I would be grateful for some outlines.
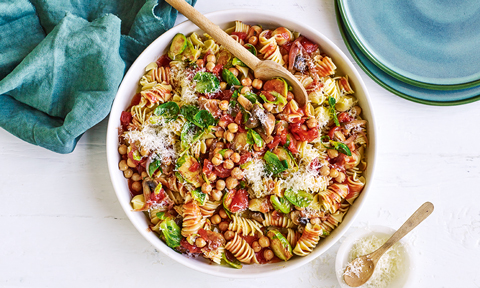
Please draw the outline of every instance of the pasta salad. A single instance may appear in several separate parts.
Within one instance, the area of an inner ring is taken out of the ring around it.
[[[362,175],[367,166],[365,151],[368,144],[366,124],[347,76],[336,76],[336,66],[328,55],[323,54],[319,45],[303,36],[284,27],[269,29],[235,20],[235,25],[225,31],[259,59],[275,61],[293,73],[307,90],[309,99],[305,107],[299,107],[288,83],[282,77],[264,81],[255,78],[251,69],[206,34],[175,35],[167,51],[155,62],[148,65],[139,83],[139,91],[133,97],[130,105],[121,115],[119,131],[119,168],[128,180],[128,186],[132,196],[131,205],[134,210],[146,213],[150,220],[150,228],[172,249],[190,256],[202,256],[216,263],[241,268],[243,264],[262,264],[288,260],[296,256],[306,256],[314,249],[318,242],[338,226],[351,205],[363,190],[365,179]]]

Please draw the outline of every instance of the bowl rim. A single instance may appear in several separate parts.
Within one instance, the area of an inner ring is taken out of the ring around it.
[[[357,240],[377,233],[384,234],[393,235],[397,230],[388,226],[378,225],[370,225],[368,226],[359,228],[354,231],[348,235],[346,237],[343,241],[337,252],[335,263],[335,269],[336,277],[339,283],[340,287],[345,288],[350,288],[347,284],[342,281],[342,272],[348,261],[348,256],[351,249]],[[405,252],[404,259],[407,259],[408,263],[408,267],[405,268],[406,275],[405,276],[406,280],[403,286],[408,287],[412,283],[413,273],[411,267],[415,267],[415,259],[413,251],[411,246],[405,238],[403,238],[398,241],[402,246]]]
[[[369,175],[367,183],[360,195],[341,223],[341,227],[337,227],[332,234],[323,240],[327,242],[321,249],[317,248],[308,255],[294,262],[275,263],[271,270],[259,272],[233,269],[225,271],[218,269],[212,269],[213,266],[198,265],[197,262],[175,252],[157,237],[151,238],[152,233],[136,224],[129,201],[122,201],[121,192],[125,185],[115,180],[119,172],[118,167],[118,132],[119,120],[114,117],[109,117],[106,138],[107,165],[114,190],[122,208],[132,224],[149,243],[172,259],[192,269],[212,275],[231,278],[251,278],[264,277],[293,270],[310,262],[322,254],[336,243],[350,227],[361,210],[369,194],[368,191],[372,185],[375,173],[375,164],[377,151],[376,147],[376,125],[372,102],[365,84],[359,73],[353,64],[341,49],[329,39],[312,27],[299,21],[291,20],[285,15],[279,13],[258,9],[247,9],[227,9],[204,14],[208,18],[232,16],[230,22],[247,16],[251,18],[252,15],[261,20],[258,22],[275,22],[286,23],[285,27],[297,26],[301,27],[301,31],[315,36],[315,42],[334,50],[350,70],[349,77],[356,80],[356,90],[363,91],[362,108],[367,108],[369,112],[368,122],[369,138],[368,163]],[[190,20],[185,20],[167,31],[152,42],[138,57],[132,64],[122,80],[112,105],[111,114],[120,102],[119,96],[127,85],[127,81],[138,67],[139,60],[152,50],[158,50],[157,46],[162,46],[167,36],[175,31],[181,31],[185,27],[193,24]],[[349,221],[345,221],[348,216]]]

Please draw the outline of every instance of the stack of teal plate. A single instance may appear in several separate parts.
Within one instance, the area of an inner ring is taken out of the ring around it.
[[[480,0],[376,0],[372,1],[360,0],[336,0],[337,21],[345,43],[350,52],[359,65],[373,80],[394,94],[412,101],[433,105],[458,105],[480,100]]]

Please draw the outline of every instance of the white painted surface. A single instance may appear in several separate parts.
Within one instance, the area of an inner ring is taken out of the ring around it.
[[[109,178],[106,164],[105,145],[106,120],[85,133],[74,152],[68,155],[62,155],[25,143],[0,128],[0,192],[0,287],[140,287],[144,286],[197,287],[339,287],[334,272],[335,257],[339,244],[306,266],[279,276],[254,280],[235,280],[205,275],[178,264],[154,249],[135,229],[126,217],[117,200]],[[480,178],[480,133],[477,127],[480,122],[480,102],[456,107],[437,107],[421,105],[404,100],[384,90],[360,71],[372,97],[378,128],[378,155],[375,181],[367,203],[353,227],[384,225],[398,228],[419,205],[428,200],[435,204],[435,212],[406,238],[412,244],[416,259],[415,287],[480,287],[479,261],[480,257],[480,192],[476,184]],[[300,19],[319,30],[348,54],[336,25],[333,1],[284,0],[264,1],[200,0],[196,8],[205,13],[230,8],[256,8],[284,13],[286,17]]]

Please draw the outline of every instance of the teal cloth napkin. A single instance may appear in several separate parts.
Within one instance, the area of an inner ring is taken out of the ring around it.
[[[119,85],[125,72],[139,54],[155,39],[173,26],[178,12],[162,0],[30,0],[0,0],[0,127],[28,142],[61,153],[69,153],[73,151],[77,142],[84,132],[102,120],[107,116]],[[187,0],[193,6],[197,0]]]

